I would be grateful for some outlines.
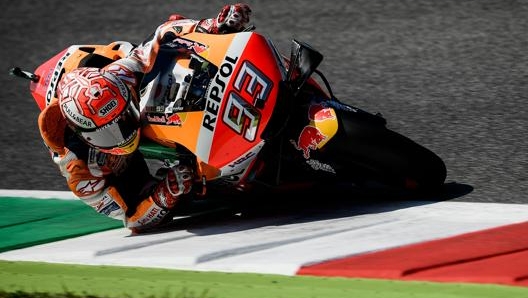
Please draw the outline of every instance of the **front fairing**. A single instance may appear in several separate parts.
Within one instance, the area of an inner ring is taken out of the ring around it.
[[[196,155],[197,159],[210,170],[208,178],[235,174],[247,169],[264,144],[262,133],[268,124],[277,101],[280,82],[286,77],[281,58],[267,39],[261,35],[253,32],[218,35],[198,33],[192,33],[176,39],[173,43],[179,43],[188,49],[187,55],[176,54],[177,59],[161,53],[160,58],[163,62],[146,76],[146,83],[140,92],[142,100],[141,105],[147,122],[143,129],[143,135],[164,146],[175,147],[180,144]],[[199,74],[204,76],[198,85],[203,87],[191,88],[187,92],[199,91],[195,95],[182,98],[174,97],[183,83],[182,78],[190,74],[195,77]],[[191,106],[172,104],[175,100],[186,101]],[[175,88],[175,81],[181,86]]]

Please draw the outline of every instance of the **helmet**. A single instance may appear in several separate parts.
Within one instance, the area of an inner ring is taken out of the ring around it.
[[[126,85],[114,74],[103,69],[88,67],[80,67],[66,74],[59,82],[57,92],[61,111],[69,126],[79,137],[89,145],[103,152],[118,155],[123,155],[131,153],[136,150],[139,140],[140,115],[137,102]]]

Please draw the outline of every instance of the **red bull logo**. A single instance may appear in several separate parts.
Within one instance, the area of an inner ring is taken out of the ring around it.
[[[200,44],[196,43],[192,46],[192,50],[193,49],[195,53],[199,54],[205,52],[207,50],[207,46]]]
[[[174,38],[173,42],[176,46],[177,47],[182,47],[193,51],[198,54],[205,52],[208,48],[209,47],[205,45],[197,42],[179,37],[175,39]]]
[[[146,119],[148,123],[160,124],[181,126],[184,121],[185,117],[184,115],[182,119],[182,116],[177,113],[173,113],[175,114],[156,115],[158,114],[146,114]]]
[[[313,104],[309,107],[308,112],[308,118],[311,120],[319,122],[320,121],[324,121],[330,119],[335,119],[336,117],[334,113],[333,114],[333,109],[325,106],[321,104]]]
[[[175,113],[169,116],[166,116],[166,122],[165,120],[166,125],[176,125],[181,126],[183,121],[179,114]]]
[[[303,155],[306,159],[310,159],[310,150],[316,150],[319,144],[328,138],[316,127],[311,125],[306,125],[303,129],[300,134],[297,141],[291,140],[290,141],[294,146],[298,150],[303,151]]]

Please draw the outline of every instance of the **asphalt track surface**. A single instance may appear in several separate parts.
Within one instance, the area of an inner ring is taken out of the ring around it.
[[[447,164],[449,186],[444,199],[460,201],[512,203],[526,203],[528,156],[528,106],[526,102],[528,91],[528,1],[485,0],[479,1],[401,1],[379,0],[351,1],[255,1],[248,1],[253,9],[253,21],[259,31],[273,38],[282,50],[289,51],[289,41],[294,38],[308,42],[325,55],[321,68],[327,75],[337,97],[346,102],[373,112],[381,112],[394,130],[408,136],[436,152]],[[90,1],[27,0],[4,2],[0,11],[1,35],[3,44],[0,48],[0,79],[2,107],[0,111],[0,189],[66,190],[65,182],[51,162],[37,131],[38,109],[29,93],[28,82],[7,75],[9,67],[18,66],[30,70],[71,44],[95,44],[121,40],[140,42],[173,11],[194,18],[214,17],[225,1],[155,1],[151,0],[119,1],[98,0]]]
[[[293,216],[300,225],[307,222],[310,233],[321,218],[351,221],[350,225],[360,224],[362,220],[345,215],[366,213],[370,217],[382,217],[387,221],[387,214],[430,208],[426,200],[440,200],[526,204],[527,134],[528,109],[524,102],[528,89],[525,82],[528,78],[528,2],[524,1],[312,1],[290,1],[286,2],[249,1],[254,11],[253,20],[259,31],[273,38],[286,53],[293,37],[310,43],[326,55],[321,68],[333,84],[334,92],[341,100],[373,112],[380,112],[388,119],[390,127],[431,149],[444,159],[448,170],[446,193],[438,197],[423,198],[413,203],[357,205],[333,201],[326,205],[321,215],[321,204],[308,206],[301,212],[280,206],[278,213],[265,213],[264,221]],[[3,107],[0,111],[0,189],[67,190],[64,180],[56,170],[39,138],[36,122],[38,110],[30,96],[27,82],[8,76],[7,71],[12,65],[31,70],[70,44],[94,44],[120,40],[140,42],[173,11],[195,18],[214,16],[225,2],[215,1],[93,1],[30,1],[6,2],[0,12],[1,33],[4,46],[0,47],[1,67],[6,75],[0,75]],[[471,214],[477,222],[490,220],[480,214],[486,209],[492,215],[514,222],[525,218],[524,206],[508,205],[513,211],[500,213],[489,203],[475,212],[463,207],[453,210],[465,214],[460,220],[464,228],[471,229]],[[449,231],[447,223],[454,223],[451,217],[436,211],[428,217],[419,212],[417,223],[405,225],[433,237],[419,220],[431,225],[438,221],[434,231]],[[379,232],[338,238],[364,248],[366,236],[382,238],[372,242],[379,243],[387,239],[388,229],[384,228]],[[227,220],[204,228],[221,230],[220,240],[229,243],[231,228]],[[320,247],[333,246],[352,252],[347,245],[329,241],[320,241]],[[180,230],[174,229],[161,236],[167,236],[197,232],[190,227]],[[308,246],[321,258],[321,251],[315,242]],[[406,215],[397,217],[407,223],[411,217]],[[260,224],[257,219],[249,219],[248,225]],[[262,228],[269,230],[274,224],[264,224]],[[319,212],[311,218],[307,214],[315,210]],[[421,232],[414,231],[407,234],[414,237]],[[397,228],[398,232],[405,233],[405,228]],[[351,196],[341,195],[345,202]],[[258,258],[266,263],[271,258]],[[125,239],[143,240],[149,237]],[[507,264],[522,264],[514,260]],[[400,240],[404,237],[388,237]]]

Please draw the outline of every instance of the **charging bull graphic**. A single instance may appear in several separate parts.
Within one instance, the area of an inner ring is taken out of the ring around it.
[[[308,109],[308,120],[310,120],[310,124],[306,125],[301,132],[298,138],[297,142],[290,140],[296,149],[303,151],[303,155],[306,159],[310,159],[310,150],[316,150],[325,141],[334,134],[337,127],[334,128],[330,125],[325,125],[320,123],[329,120],[333,120],[337,119],[335,113],[331,107],[329,107],[324,103],[312,103]],[[335,121],[331,121],[328,123],[332,123]]]
[[[300,134],[297,141],[291,140],[290,141],[298,151],[299,150],[303,151],[303,155],[306,159],[310,159],[310,150],[316,150],[319,143],[323,142],[327,138],[317,127],[310,125],[306,125],[303,129]]]
[[[166,115],[166,120],[165,124],[168,125],[176,125],[181,126],[183,121],[179,114],[175,113],[171,115]]]

